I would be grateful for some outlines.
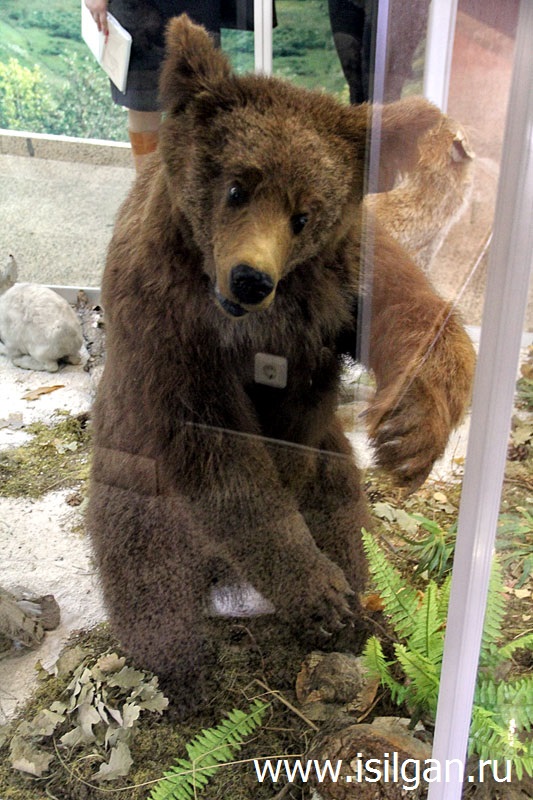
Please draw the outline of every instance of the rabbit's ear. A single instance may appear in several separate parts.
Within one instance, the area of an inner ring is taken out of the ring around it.
[[[227,82],[231,74],[231,66],[225,55],[215,47],[214,43],[205,29],[192,23],[186,13],[172,19],[167,27],[166,36],[166,57],[162,70],[159,89],[162,108],[168,112],[175,113],[186,108],[189,103],[198,96],[206,93],[216,95]]]
[[[2,272],[0,272],[0,291],[5,291],[16,283],[18,275],[18,270],[17,263],[13,255],[10,254],[8,262],[6,266]]]
[[[365,158],[370,136],[378,137],[380,149],[380,162],[379,191],[390,189],[396,175],[414,169],[418,159],[418,143],[421,136],[440,122],[445,117],[438,108],[422,97],[413,96],[385,105],[373,104],[365,104],[349,107],[345,113],[345,126],[341,132],[355,149],[359,158]]]

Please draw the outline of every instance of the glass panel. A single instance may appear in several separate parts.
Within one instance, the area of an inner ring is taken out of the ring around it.
[[[0,5],[0,128],[41,133],[47,133],[124,141],[127,135],[124,110],[110,103],[109,82],[82,40],[80,30],[80,0],[51,0],[46,4],[36,0],[22,4],[14,0],[7,0]]]
[[[333,42],[327,0],[278,0],[275,4],[279,26],[273,32],[273,71],[275,75],[289,79],[307,88],[317,89],[322,88],[334,94],[341,99],[347,100],[347,90]]]

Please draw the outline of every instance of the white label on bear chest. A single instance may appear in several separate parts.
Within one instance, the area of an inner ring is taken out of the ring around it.
[[[288,364],[286,358],[266,353],[255,353],[254,364],[254,379],[256,383],[262,384],[278,388],[285,388],[287,384]]]

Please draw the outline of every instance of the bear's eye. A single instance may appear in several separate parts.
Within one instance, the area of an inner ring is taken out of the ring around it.
[[[248,192],[238,183],[234,183],[229,187],[227,195],[227,200],[229,206],[236,207],[243,205],[248,199]]]
[[[294,235],[298,235],[304,228],[308,221],[308,214],[297,214],[292,216],[290,221],[292,232],[293,230]]]

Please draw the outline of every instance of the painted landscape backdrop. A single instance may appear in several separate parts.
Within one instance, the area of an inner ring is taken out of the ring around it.
[[[93,59],[80,35],[80,0],[0,0],[0,128],[124,141],[126,135],[124,111],[111,103],[107,78]],[[273,34],[274,72],[305,86],[325,89],[347,100],[348,94],[332,40],[326,0],[276,0],[278,25]],[[247,71],[253,68],[253,33],[223,30],[222,45],[238,71]]]

